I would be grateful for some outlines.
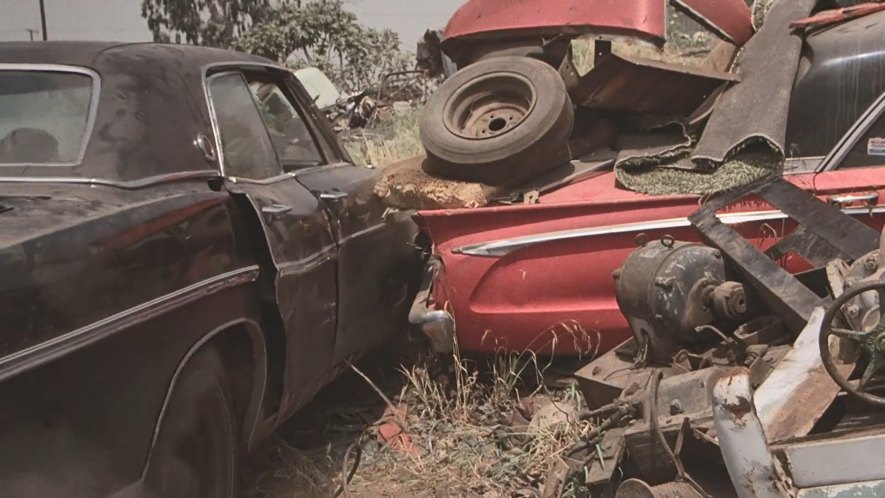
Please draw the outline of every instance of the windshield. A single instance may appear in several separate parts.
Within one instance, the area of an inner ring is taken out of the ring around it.
[[[90,107],[93,96],[93,78],[86,74],[67,72],[16,70],[0,70],[0,166],[17,165],[71,165],[80,162],[85,148],[87,130],[90,116]]]

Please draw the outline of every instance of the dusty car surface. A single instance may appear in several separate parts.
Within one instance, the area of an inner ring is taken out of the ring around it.
[[[229,497],[237,494],[237,458],[273,431],[352,359],[396,332],[408,303],[409,280],[418,263],[412,245],[415,224],[401,215],[388,215],[371,192],[375,172],[352,164],[293,74],[262,58],[212,49],[168,45],[52,42],[0,44],[0,397],[0,487],[4,496],[138,496]]]
[[[636,245],[636,240],[655,240],[669,235],[678,240],[697,241],[698,235],[686,218],[703,199],[689,195],[650,196],[619,188],[615,173],[598,171],[605,168],[605,158],[595,157],[595,171],[548,191],[541,190],[536,202],[499,203],[475,209],[445,209],[420,212],[421,221],[434,242],[434,253],[424,285],[412,313],[412,321],[430,335],[438,349],[445,349],[456,334],[461,350],[489,352],[497,348],[553,350],[562,353],[608,351],[628,336],[628,326],[616,303],[612,273]],[[885,33],[885,14],[878,13],[806,35],[787,120],[786,141],[790,150],[782,175],[791,183],[837,205],[876,229],[883,225],[881,191],[885,186],[885,170],[881,146],[884,123],[879,95],[885,90],[880,74],[884,63],[875,42]],[[765,249],[783,236],[783,214],[761,200],[747,199],[721,215],[757,246]],[[778,261],[789,270],[797,271],[808,268],[801,259],[787,253]],[[552,334],[560,338],[551,346]]]

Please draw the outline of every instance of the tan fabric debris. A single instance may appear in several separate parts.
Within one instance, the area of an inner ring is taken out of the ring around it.
[[[422,164],[427,158],[422,155],[395,163],[387,167],[375,187],[375,192],[389,207],[420,210],[441,209],[472,208],[484,206],[492,199],[504,193],[504,189],[481,184],[443,179],[431,176],[424,172]]]

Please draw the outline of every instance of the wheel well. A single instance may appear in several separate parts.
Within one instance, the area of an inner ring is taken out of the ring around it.
[[[234,410],[238,424],[242,427],[245,421],[246,414],[255,387],[255,355],[253,342],[245,326],[237,325],[220,332],[205,346],[216,348],[221,355],[230,390],[233,397]]]
[[[179,365],[177,372],[186,367],[193,355],[207,347],[215,349],[220,354],[228,387],[233,398],[233,408],[240,431],[239,438],[242,450],[247,452],[253,447],[256,440],[264,437],[266,430],[262,430],[263,423],[273,412],[268,413],[267,403],[264,398],[268,387],[268,372],[273,368],[268,365],[267,344],[266,339],[259,326],[253,322],[239,321],[222,326],[208,334],[189,351]],[[167,399],[175,388],[174,378],[167,393]],[[164,422],[160,417],[158,428]]]

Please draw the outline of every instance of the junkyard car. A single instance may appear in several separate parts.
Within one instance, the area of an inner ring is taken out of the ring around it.
[[[559,337],[553,348],[558,353],[595,352],[610,349],[627,337],[629,329],[616,303],[612,273],[635,246],[635,239],[655,240],[669,235],[680,241],[699,239],[686,218],[702,200],[695,196],[650,196],[620,189],[614,173],[606,172],[545,192],[533,203],[500,204],[474,209],[451,209],[420,212],[421,221],[434,242],[434,254],[425,283],[412,311],[412,322],[428,333],[438,349],[450,348],[455,334],[462,350],[489,352],[498,348],[551,350],[551,333]],[[885,90],[880,74],[885,62],[877,45],[885,31],[885,14],[879,13],[820,30],[805,38],[785,131],[790,153],[783,172],[788,181],[833,203],[878,229],[883,223],[880,194],[885,185],[882,105],[874,100]],[[763,202],[751,199],[730,208],[722,217],[760,247],[768,247],[784,234],[783,214]],[[806,267],[800,258],[787,254],[780,262],[795,272]]]
[[[56,42],[0,44],[0,342],[0,494],[7,496],[136,496],[229,497],[237,494],[237,455],[254,447],[357,355],[389,338],[405,315],[410,276],[419,264],[412,243],[414,223],[400,215],[388,215],[371,192],[374,171],[352,165],[302,87],[286,70],[262,58],[212,49],[164,45]]]

